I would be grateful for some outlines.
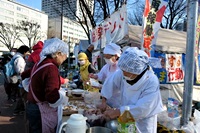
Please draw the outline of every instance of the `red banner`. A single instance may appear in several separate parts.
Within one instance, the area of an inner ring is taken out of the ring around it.
[[[157,36],[157,33],[160,27],[160,23],[161,23],[164,12],[165,12],[166,6],[168,4],[168,0],[146,0],[145,4],[145,8],[143,16],[143,28],[142,35],[143,33],[142,45],[142,49],[150,56],[152,55],[150,54],[152,42],[155,44]]]

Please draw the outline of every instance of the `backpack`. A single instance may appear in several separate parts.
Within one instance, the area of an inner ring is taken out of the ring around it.
[[[7,78],[9,77],[13,77],[11,76],[16,75],[16,73],[14,65],[14,61],[18,58],[20,57],[18,56],[14,58],[13,58],[8,62],[4,65],[4,72]]]

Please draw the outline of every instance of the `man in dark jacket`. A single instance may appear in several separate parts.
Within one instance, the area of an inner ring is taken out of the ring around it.
[[[87,56],[90,63],[92,64],[92,52],[94,49],[94,45],[90,44],[86,50],[85,53]]]

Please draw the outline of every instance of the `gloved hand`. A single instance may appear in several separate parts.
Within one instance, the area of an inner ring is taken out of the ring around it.
[[[107,106],[107,104],[105,103],[101,103],[103,104],[97,105],[97,108],[101,110],[101,111],[105,111]]]
[[[118,117],[119,115],[120,117],[120,110],[118,109],[107,109],[104,113],[105,116],[111,119],[114,119]]]
[[[60,88],[59,91],[59,93],[63,95],[64,96],[66,96],[66,92],[65,88]]]
[[[97,108],[101,110],[103,112],[106,110],[107,106],[106,102],[102,101],[102,103],[98,105],[97,104]]]
[[[62,105],[63,103],[63,106],[67,106],[68,104],[69,99],[66,95],[63,100],[62,103],[63,101]]]
[[[98,78],[99,77],[95,74],[91,73],[89,73],[89,77],[97,80]]]
[[[59,93],[61,94],[62,98],[62,103],[64,106],[68,104],[68,102],[69,98],[66,96],[66,92],[64,88],[60,88]]]
[[[61,88],[59,91],[60,98],[54,103],[52,104],[49,103],[50,106],[54,108],[59,107],[57,106],[64,105],[64,106],[68,105],[68,99],[70,99],[66,96],[66,92],[65,89]]]

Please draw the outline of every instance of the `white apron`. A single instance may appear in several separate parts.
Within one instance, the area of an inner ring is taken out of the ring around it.
[[[33,92],[32,87],[30,84],[30,92],[31,92],[33,96],[35,101],[36,101],[39,108],[41,114],[42,128],[42,133],[55,133],[55,128],[57,133],[58,130],[59,128],[60,123],[61,125],[62,117],[62,108],[61,104],[60,106],[55,108],[51,107],[50,106],[48,102],[43,102],[39,101],[39,100],[35,95]],[[33,75],[41,69],[45,67],[51,65],[55,65],[52,63],[48,63],[46,64],[45,64],[41,66],[37,69],[35,71],[35,67],[38,65],[34,65],[31,76],[32,79]],[[57,126],[57,129],[56,128]]]

